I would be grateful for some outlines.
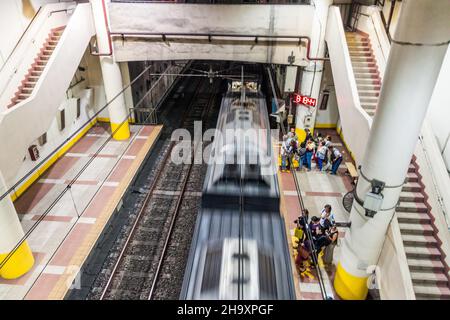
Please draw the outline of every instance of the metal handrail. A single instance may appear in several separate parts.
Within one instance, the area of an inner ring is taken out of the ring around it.
[[[314,244],[312,234],[308,224],[308,216],[305,215],[306,210],[301,193],[301,189],[295,172],[291,167],[291,172],[293,176],[299,202],[302,217],[304,217],[306,222],[305,225],[306,235],[309,241],[310,241],[312,258],[316,269],[320,288],[322,296],[324,300],[328,299],[322,273],[319,264],[319,260],[317,255],[317,251]],[[268,66],[268,74],[272,89],[272,93],[276,102],[277,108],[279,108],[276,96],[275,88],[273,80]],[[286,129],[280,120],[280,125],[283,135],[287,134],[286,133]]]

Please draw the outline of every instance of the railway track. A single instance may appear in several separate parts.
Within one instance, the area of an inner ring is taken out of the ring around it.
[[[192,160],[190,164],[175,164],[169,159],[176,142],[170,142],[153,175],[153,182],[149,187],[142,205],[131,227],[117,258],[105,280],[99,299],[178,299],[184,273],[185,261],[187,257],[200,201],[202,181],[207,167],[203,164],[195,165]],[[197,86],[196,91],[184,114],[181,127],[190,131],[193,137],[193,121],[204,121],[210,117],[211,106],[215,103],[215,93],[217,85],[207,90],[210,84],[205,80],[201,80]]]

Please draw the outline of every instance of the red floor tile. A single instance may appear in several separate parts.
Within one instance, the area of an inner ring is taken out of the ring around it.
[[[142,148],[146,142],[146,140],[144,139],[137,139],[136,141],[135,139],[129,148],[126,153],[127,156],[136,156]]]
[[[53,165],[42,175],[42,178],[56,179],[60,179],[63,178],[66,173],[74,166],[77,161],[79,161],[79,158],[75,157],[62,157]]]
[[[80,223],[76,225],[71,231],[57,251],[54,257],[50,261],[49,265],[68,266],[73,256],[83,242],[88,232],[92,227],[92,225]]]
[[[21,214],[25,214],[30,212],[39,202],[44,196],[48,194],[51,189],[55,186],[54,184],[34,183],[31,187],[18,198],[14,203],[17,213]]]
[[[120,182],[128,171],[134,160],[128,159],[121,159],[116,166],[107,181],[114,182]]]
[[[280,172],[281,181],[282,185],[282,190],[285,191],[296,191],[296,188],[293,176],[292,177],[292,173],[288,172],[284,173],[285,172]]]
[[[46,221],[61,222],[69,222],[74,218],[71,216],[60,216],[50,215],[46,215],[43,219],[42,221]],[[41,216],[39,215],[34,215],[31,220],[35,220],[34,221],[38,220]]]
[[[99,182],[95,180],[77,180],[72,184],[81,185],[97,185]],[[68,184],[72,181],[70,180],[67,180],[64,182]]]
[[[95,197],[89,205],[87,209],[85,211],[82,216],[85,217],[98,217],[106,205],[107,205],[108,201],[114,192],[116,188],[116,187],[103,186],[95,196]]]
[[[301,292],[301,299],[304,300],[323,300],[322,294],[321,293],[311,292]]]
[[[300,207],[297,196],[284,196],[286,211],[287,209],[287,223],[289,224],[289,228],[294,228],[295,226],[296,225],[292,222],[295,220],[299,217],[300,213]]]
[[[94,136],[85,136],[79,140],[70,150],[69,152],[74,153],[85,153],[93,146],[95,142],[99,140],[101,138]],[[91,133],[93,132],[88,132]]]
[[[154,128],[153,126],[147,126],[143,127],[139,133],[140,136],[149,136],[152,132]]]
[[[37,281],[25,297],[24,299],[29,300],[45,300],[48,296],[60,278],[60,275],[48,274],[41,274]]]

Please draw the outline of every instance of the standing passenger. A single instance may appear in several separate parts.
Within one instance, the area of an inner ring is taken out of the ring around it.
[[[316,156],[317,160],[318,168],[319,171],[322,171],[323,165],[323,163],[326,157],[327,151],[328,148],[326,147],[324,141],[320,142],[319,146],[317,150]]]
[[[332,170],[331,174],[336,175],[340,164],[341,164],[343,157],[341,153],[336,147],[330,146],[330,150],[332,153],[333,157],[332,166]]]
[[[306,145],[306,152],[305,154],[308,171],[311,171],[311,166],[312,156],[314,152],[315,146],[314,142],[310,139],[308,139]]]

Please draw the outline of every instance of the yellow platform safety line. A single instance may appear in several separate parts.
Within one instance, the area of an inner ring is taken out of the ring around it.
[[[86,125],[84,129],[82,130],[74,137],[69,141],[59,150],[46,162],[31,175],[11,196],[12,201],[16,201],[39,177],[43,175],[46,170],[51,166],[61,157],[77,142],[97,123],[97,119],[93,119],[90,123]]]
[[[334,283],[334,287],[337,293],[341,299],[348,300],[363,300],[367,297],[368,289],[367,281],[368,277],[359,277],[352,275],[345,270],[340,263],[338,263]]]
[[[10,257],[0,270],[0,277],[6,279],[14,279],[18,278],[23,275],[30,270],[33,266],[35,261],[31,250],[27,242],[28,241],[24,241],[16,250]],[[0,254],[0,265],[5,260],[9,253]]]

